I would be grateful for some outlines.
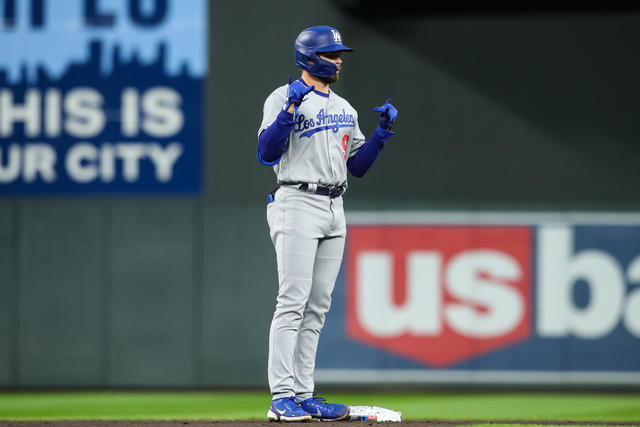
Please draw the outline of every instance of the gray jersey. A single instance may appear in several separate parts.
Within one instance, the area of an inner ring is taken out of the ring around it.
[[[289,137],[287,148],[281,159],[274,167],[278,183],[291,182],[314,183],[329,186],[347,185],[347,172],[346,161],[358,151],[365,141],[364,135],[359,129],[356,110],[344,99],[331,90],[328,95],[317,91],[312,91],[305,97],[296,114],[294,127]],[[262,121],[258,135],[274,122],[278,114],[284,107],[287,100],[288,84],[276,89],[265,101]]]

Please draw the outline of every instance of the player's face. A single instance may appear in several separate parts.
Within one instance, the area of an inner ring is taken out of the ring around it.
[[[337,66],[338,70],[334,75],[328,78],[321,79],[326,82],[325,83],[329,84],[337,82],[339,79],[339,75],[341,67],[342,62],[341,57],[342,52],[338,51],[339,52],[327,52],[319,53],[319,56],[324,59],[335,64]]]

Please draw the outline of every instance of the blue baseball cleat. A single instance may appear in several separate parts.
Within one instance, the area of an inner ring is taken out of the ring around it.
[[[312,420],[312,416],[301,408],[295,397],[287,397],[273,400],[270,408],[267,414],[268,419],[271,421],[282,421],[291,422]]]
[[[302,401],[298,400],[300,407],[314,418],[329,421],[336,421],[344,419],[349,416],[349,407],[346,405],[334,403],[326,403],[326,399],[315,396]]]

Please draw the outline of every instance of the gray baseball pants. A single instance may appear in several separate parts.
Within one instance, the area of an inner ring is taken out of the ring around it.
[[[268,378],[273,399],[296,396],[305,399],[312,396],[314,389],[313,375],[319,336],[331,304],[331,296],[343,256],[346,228],[342,197],[332,199],[327,196],[304,193],[294,187],[282,186],[276,192],[274,201],[267,205],[267,218],[270,230],[270,235],[276,251],[279,285],[276,307],[270,328],[268,366]]]

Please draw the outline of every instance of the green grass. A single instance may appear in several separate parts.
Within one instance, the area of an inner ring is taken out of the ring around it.
[[[448,419],[484,419],[488,420],[505,419],[549,420],[618,421],[640,421],[640,394],[578,394],[556,393],[543,394],[537,393],[475,393],[473,394],[408,394],[402,395],[384,394],[362,395],[358,396],[346,395],[343,400],[350,398],[351,404],[368,404],[392,408],[402,411],[404,419],[423,419],[427,418]]]
[[[211,420],[251,419],[265,420],[270,398],[267,393],[259,392],[23,392],[14,393],[0,393],[0,420],[71,420],[75,419],[184,420],[206,419]],[[403,419],[510,420],[634,421],[640,422],[640,394],[494,393],[453,394],[449,393],[340,393],[325,394],[329,399],[352,405],[374,405],[402,411]]]

